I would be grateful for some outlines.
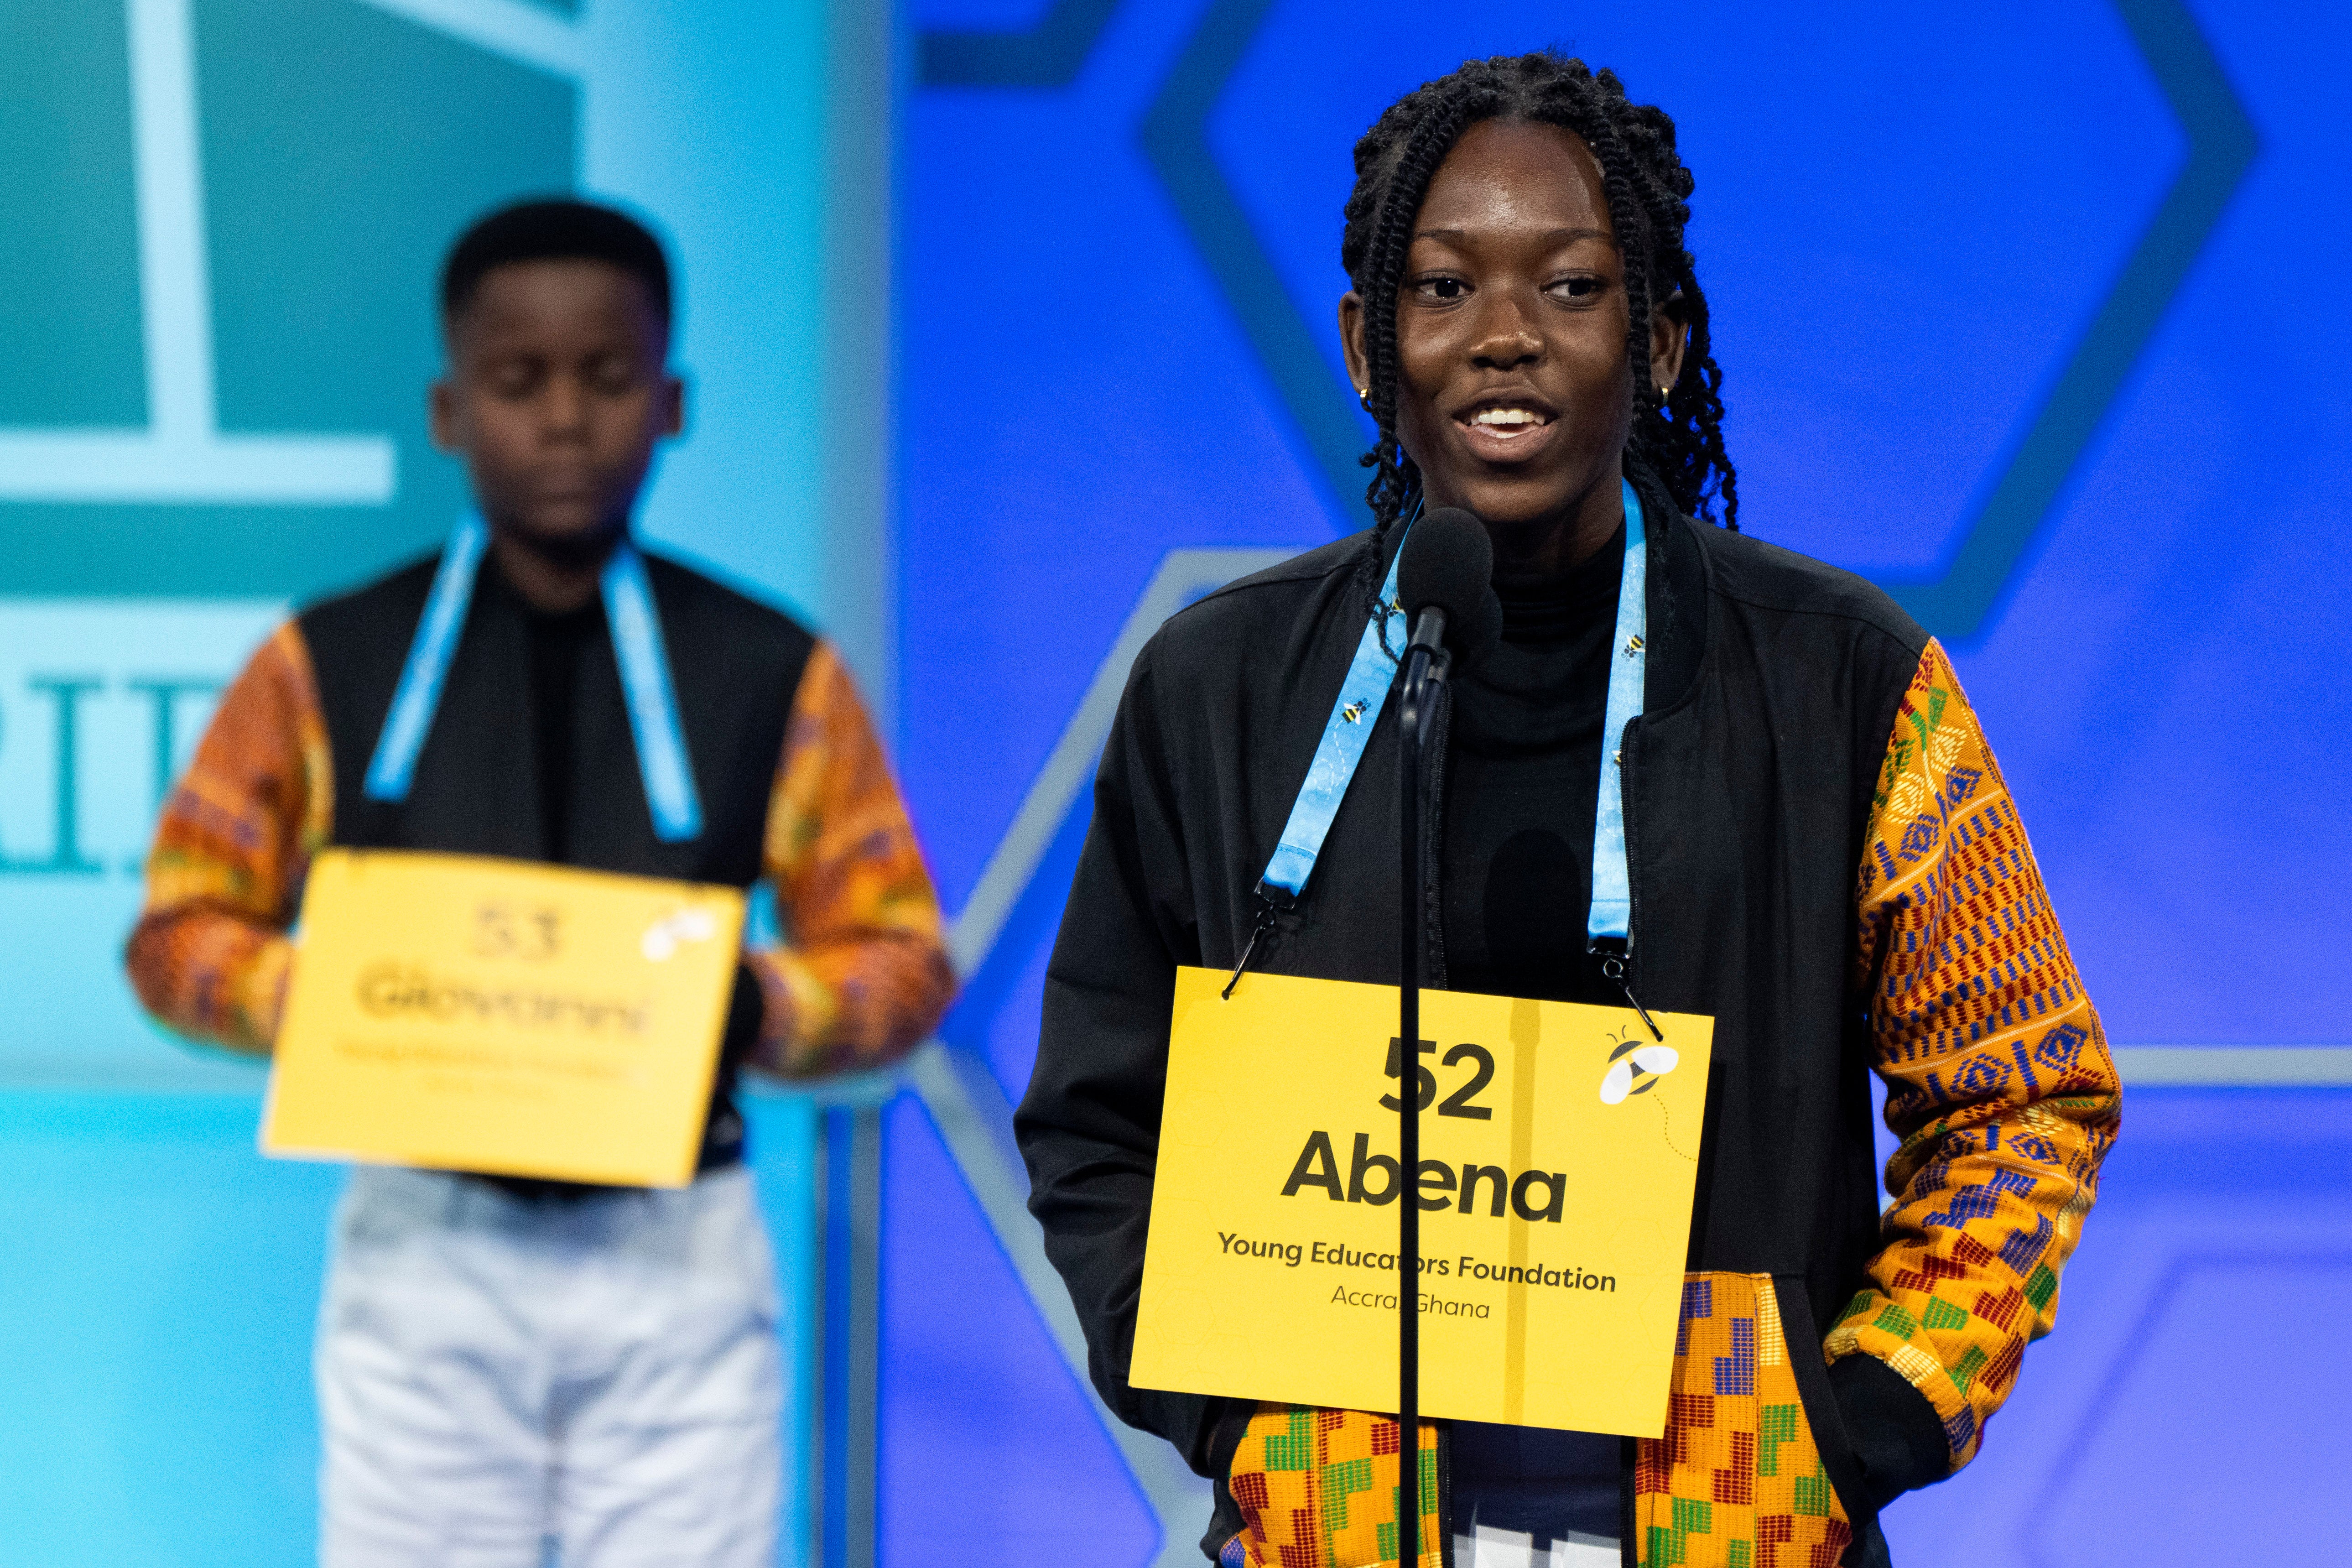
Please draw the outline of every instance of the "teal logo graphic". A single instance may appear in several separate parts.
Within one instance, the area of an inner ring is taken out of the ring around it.
[[[574,184],[578,95],[569,23],[554,10],[503,0],[0,0],[0,133],[12,174],[0,205],[0,337],[12,373],[0,391],[0,593],[281,598],[347,582],[436,539],[461,500],[459,475],[429,447],[422,409],[438,356],[431,289],[443,250],[464,222],[498,201]]]
[[[463,500],[461,473],[429,447],[424,397],[440,362],[434,296],[439,259],[462,225],[497,202],[574,185],[583,49],[567,11],[513,0],[0,0],[0,938],[17,957],[0,1054],[93,1056],[152,1048],[117,966],[155,809],[192,752],[218,694],[290,601],[355,582],[439,540]]]

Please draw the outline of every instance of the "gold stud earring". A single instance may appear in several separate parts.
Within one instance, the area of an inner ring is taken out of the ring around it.
[[[1370,412],[1370,401],[1369,389],[1360,387],[1359,392],[1360,404],[1366,412]]]

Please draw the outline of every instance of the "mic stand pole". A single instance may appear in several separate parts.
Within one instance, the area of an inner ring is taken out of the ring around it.
[[[1417,1568],[1422,1559],[1418,1427],[1419,1290],[1420,1257],[1418,1186],[1420,1087],[1419,1005],[1424,958],[1420,784],[1429,720],[1449,662],[1443,651],[1444,612],[1433,608],[1423,612],[1410,644],[1402,679],[1399,739],[1401,758],[1402,849],[1400,1022],[1397,1049],[1400,1142],[1397,1183],[1400,1209],[1400,1270],[1398,1561],[1402,1568]]]

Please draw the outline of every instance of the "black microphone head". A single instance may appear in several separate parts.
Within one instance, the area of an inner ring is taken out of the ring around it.
[[[1456,508],[1442,508],[1425,513],[1410,527],[1399,569],[1398,596],[1410,624],[1424,608],[1442,608],[1446,617],[1445,641],[1457,669],[1476,662],[1500,639],[1503,610],[1492,586],[1493,547],[1486,528],[1470,511]]]

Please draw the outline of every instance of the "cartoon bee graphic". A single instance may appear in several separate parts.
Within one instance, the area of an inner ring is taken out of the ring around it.
[[[1622,1040],[1611,1052],[1608,1068],[1600,1085],[1599,1097],[1603,1104],[1613,1106],[1653,1089],[1664,1076],[1675,1070],[1680,1058],[1674,1047],[1661,1044],[1646,1044],[1637,1037]]]
[[[1366,702],[1360,699],[1346,705],[1341,711],[1341,716],[1349,723],[1360,723],[1367,708]]]

